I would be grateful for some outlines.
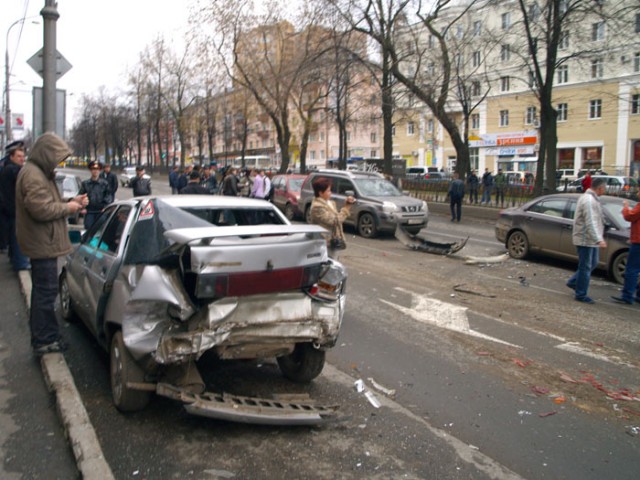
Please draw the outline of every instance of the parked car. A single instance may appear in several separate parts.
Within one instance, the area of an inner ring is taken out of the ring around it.
[[[299,204],[300,192],[306,175],[302,174],[283,174],[274,176],[272,180],[272,187],[273,191],[272,202],[284,213],[288,220],[292,220],[303,215],[299,208]]]
[[[222,359],[251,359],[275,357],[283,375],[294,382],[309,382],[320,374],[325,362],[325,351],[336,344],[344,312],[346,271],[342,265],[328,257],[322,228],[314,225],[292,225],[270,202],[247,198],[199,195],[181,195],[137,198],[115,202],[106,208],[67,258],[59,278],[62,316],[69,321],[80,317],[101,346],[110,351],[110,371],[113,401],[120,411],[133,411],[145,408],[151,391],[190,403],[198,399],[193,412],[213,416],[212,411],[225,409],[219,398],[186,388],[185,384],[198,386],[202,381],[195,362],[206,352]],[[236,414],[244,407],[236,403],[226,408],[223,419]]]
[[[404,194],[390,182],[381,175],[373,172],[351,172],[340,170],[321,170],[309,174],[302,186],[299,204],[307,222],[309,222],[310,207],[314,196],[312,184],[316,178],[321,177],[329,179],[332,184],[333,199],[340,209],[351,191],[356,199],[356,204],[352,207],[350,216],[345,220],[345,224],[354,226],[360,235],[366,238],[373,238],[381,232],[394,232],[397,226],[401,225],[409,234],[416,234],[428,224],[428,208],[427,203]]]
[[[57,170],[55,172],[55,183],[62,198],[67,201],[77,196],[80,190],[82,181],[79,176]],[[80,223],[81,211],[77,211],[76,213],[69,216],[68,220],[70,224],[76,224]]]
[[[423,179],[428,177],[430,173],[438,173],[438,167],[418,166],[413,166],[406,169],[405,178],[414,179]]]
[[[119,177],[120,182],[123,187],[130,187],[130,183],[132,179],[136,176],[136,166],[130,167],[125,167]],[[151,177],[145,173],[142,177],[148,179]]]
[[[620,196],[628,198],[635,198],[637,194],[639,186],[637,181],[634,177],[624,176],[594,175],[591,179],[602,178],[606,179],[606,194],[609,195]],[[557,186],[557,192],[578,193],[582,192],[582,178],[578,178],[572,182],[568,183],[565,190],[564,184]]]
[[[554,194],[536,198],[520,207],[509,208],[500,212],[495,227],[495,235],[498,241],[505,244],[511,257],[521,260],[533,252],[544,255],[577,261],[577,251],[572,241],[573,220],[578,199],[581,194]],[[624,272],[628,256],[630,231],[630,223],[624,220],[621,213],[623,202],[622,198],[610,196],[600,196],[605,219],[605,239],[607,243],[606,249],[601,250],[599,268],[605,270],[618,283],[624,283]]]

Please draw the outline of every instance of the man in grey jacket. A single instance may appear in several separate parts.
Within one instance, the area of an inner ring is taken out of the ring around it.
[[[65,348],[60,340],[59,329],[54,309],[54,305],[58,289],[58,278],[57,257],[70,253],[71,245],[68,237],[67,222],[68,216],[87,206],[88,202],[87,195],[79,195],[66,203],[61,197],[55,182],[55,167],[72,154],[71,150],[61,138],[52,133],[45,133],[37,139],[31,151],[27,162],[18,175],[16,186],[16,232],[17,240],[24,254],[31,258],[32,290],[30,316],[31,342],[35,356],[40,356],[47,353],[60,352]]]
[[[598,266],[600,248],[606,248],[606,243],[604,239],[604,222],[602,208],[598,197],[604,194],[606,189],[606,180],[602,178],[596,178],[589,189],[578,200],[574,217],[573,234],[573,244],[577,247],[578,257],[578,268],[576,272],[567,282],[567,286],[575,290],[575,300],[589,304],[596,303],[588,295],[591,272]]]

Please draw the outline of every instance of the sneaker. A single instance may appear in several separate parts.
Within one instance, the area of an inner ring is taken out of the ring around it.
[[[33,352],[36,357],[40,357],[46,354],[51,353],[59,353],[63,352],[67,349],[66,345],[61,341],[55,341],[48,344],[38,346],[33,348]]]
[[[566,283],[566,286],[571,289],[574,290],[576,289],[576,285],[574,284]]]
[[[627,300],[622,297],[615,296],[611,296],[611,299],[619,303],[621,303],[630,305],[634,304],[632,300]]]
[[[575,297],[575,300],[583,303],[590,304],[594,304],[595,302],[593,299],[587,296],[581,298]]]

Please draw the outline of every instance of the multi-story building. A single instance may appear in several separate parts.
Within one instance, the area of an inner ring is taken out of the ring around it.
[[[609,173],[638,175],[640,171],[640,12],[632,0],[613,0],[601,3],[601,9],[573,14],[574,23],[567,23],[559,45],[558,58],[562,60],[556,71],[553,90],[553,103],[557,113],[557,167],[564,169],[601,169]],[[447,39],[453,60],[460,69],[458,73],[471,94],[470,99],[480,101],[468,117],[471,167],[535,172],[539,145],[540,105],[533,90],[521,14],[517,2],[507,0],[499,2],[480,2],[464,14],[458,22],[450,25]],[[396,115],[394,150],[414,165],[433,165],[450,169],[455,166],[456,153],[449,137],[423,104],[415,108],[412,116],[406,114],[406,108]],[[434,47],[430,52],[431,58],[420,59],[428,74],[437,80],[439,75],[437,49],[429,34],[424,31],[419,34],[425,44]],[[447,107],[463,130],[464,126],[461,104],[452,91]],[[442,26],[461,12],[465,5],[459,4],[441,16]],[[528,12],[529,19],[540,22],[535,1]]]

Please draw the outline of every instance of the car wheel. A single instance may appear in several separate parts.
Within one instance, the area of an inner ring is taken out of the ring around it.
[[[310,343],[302,343],[296,345],[292,353],[285,356],[277,357],[278,365],[284,376],[288,379],[298,383],[308,383],[319,375],[324,367],[325,359],[325,351],[316,348]]]
[[[61,315],[64,320],[70,323],[75,323],[78,319],[76,312],[74,311],[66,273],[62,275],[60,280],[59,289],[61,308]]]
[[[624,284],[624,275],[628,258],[628,251],[624,251],[615,256],[611,263],[610,270],[610,276],[616,283],[620,284]]]
[[[372,238],[376,237],[377,233],[377,229],[375,219],[372,214],[368,213],[364,213],[359,217],[357,226],[358,232],[362,237],[367,238]]]
[[[287,203],[285,207],[284,213],[286,217],[289,221],[293,220],[295,216],[295,212],[293,206],[289,203]]]
[[[127,386],[128,383],[140,383],[144,382],[144,372],[131,356],[124,343],[121,330],[118,330],[114,335],[111,342],[110,361],[110,370],[112,397],[115,407],[122,412],[134,412],[144,409],[148,404],[150,400],[150,392],[146,391],[134,390]]]
[[[525,233],[521,231],[515,231],[507,238],[507,247],[509,254],[512,258],[519,259],[523,259],[528,255],[529,251],[529,242],[527,237]]]

